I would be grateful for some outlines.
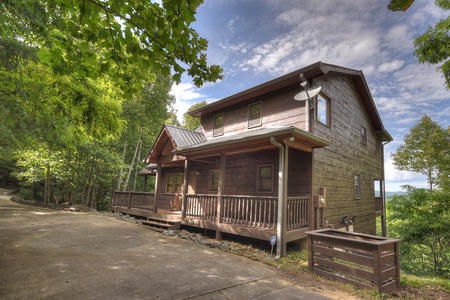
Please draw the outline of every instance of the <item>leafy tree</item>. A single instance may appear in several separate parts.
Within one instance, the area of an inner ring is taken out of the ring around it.
[[[200,127],[200,118],[196,118],[189,115],[189,112],[204,106],[207,104],[206,101],[201,101],[203,102],[196,103],[191,106],[183,115],[184,126],[183,127],[190,130],[195,130]]]
[[[415,54],[420,63],[438,64],[443,63],[437,68],[442,72],[445,79],[447,88],[450,89],[450,15],[445,19],[441,19],[434,27],[430,27],[424,34],[416,38],[414,44],[416,49]],[[411,6],[414,0],[392,0],[388,6],[388,9],[395,11],[405,11]],[[450,10],[450,0],[435,0],[435,4],[444,10]]]
[[[106,76],[124,91],[124,96],[137,94],[150,79],[143,70],[151,68],[166,76],[172,71],[174,81],[179,82],[182,74],[186,72],[191,76],[198,87],[206,81],[214,81],[221,78],[222,69],[218,66],[208,66],[206,60],[207,41],[199,36],[190,26],[195,19],[196,9],[203,1],[172,0],[159,3],[149,1],[81,0],[66,1],[62,0],[1,0],[0,5],[0,33],[3,56],[10,56],[6,59],[12,61],[14,57],[29,58],[37,55],[40,61],[51,66],[56,74],[77,74],[81,77],[97,78]],[[11,48],[14,52],[5,52]]]
[[[450,230],[450,193],[443,191],[433,191],[422,189],[417,189],[410,186],[406,186],[407,193],[403,195],[395,195],[387,203],[388,236],[402,240],[402,244],[400,248],[401,268],[408,273],[418,275],[436,275],[450,278]]]
[[[444,169],[448,166],[450,141],[449,130],[446,131],[435,122],[430,119],[427,115],[424,115],[418,123],[411,129],[409,133],[405,135],[404,144],[399,146],[395,153],[392,154],[393,163],[397,169],[420,173],[426,175],[429,185],[432,190],[435,185],[439,183],[439,174],[450,174]]]

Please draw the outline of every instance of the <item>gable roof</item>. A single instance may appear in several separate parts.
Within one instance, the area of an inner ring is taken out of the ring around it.
[[[177,149],[204,142],[207,141],[205,137],[202,133],[181,128],[171,125],[165,124],[161,130],[156,140],[145,159],[145,163],[156,162],[160,156],[165,155],[172,155],[173,151]]]
[[[246,90],[211,103],[207,105],[191,111],[188,114],[195,117],[200,117],[223,109],[243,102],[250,99],[278,90],[300,83],[299,76],[301,72],[308,79],[328,74],[334,74],[351,77],[361,97],[363,103],[368,113],[374,129],[382,141],[391,141],[392,137],[385,129],[377,110],[366,81],[362,71],[324,63],[319,61],[313,64],[290,73]]]

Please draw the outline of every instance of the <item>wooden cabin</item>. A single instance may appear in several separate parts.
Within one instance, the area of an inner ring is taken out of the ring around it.
[[[380,217],[385,236],[384,183],[384,145],[393,139],[383,126],[362,71],[319,62],[192,111],[190,115],[202,119],[199,130],[192,131],[168,125],[164,126],[145,160],[149,165],[144,175],[156,176],[154,193],[115,192],[113,210],[158,219],[176,218],[183,225],[215,230],[218,239],[223,232],[270,241],[275,235],[277,243],[277,256],[285,256],[286,243],[306,238],[305,231],[324,228],[332,228],[374,234],[376,229],[376,218]],[[312,93],[305,99],[295,100],[296,96],[306,89]],[[320,91],[316,96],[313,91],[319,87]]]

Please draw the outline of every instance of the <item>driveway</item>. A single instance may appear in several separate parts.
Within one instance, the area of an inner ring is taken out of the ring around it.
[[[202,246],[182,239],[168,237],[140,226],[99,215],[66,212],[21,205],[11,201],[0,191],[0,299],[219,299],[333,299],[298,286],[278,273],[267,265],[238,256]]]

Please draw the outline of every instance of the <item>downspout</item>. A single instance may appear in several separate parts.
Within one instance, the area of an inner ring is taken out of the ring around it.
[[[279,161],[278,184],[278,194],[277,217],[277,238],[276,259],[280,258],[285,256],[286,252],[284,245],[284,218],[283,214],[284,208],[284,200],[283,202],[284,193],[284,146],[276,141],[274,137],[270,137],[270,140],[273,145],[279,148]]]
[[[383,177],[383,192],[382,197],[383,205],[382,224],[382,235],[383,237],[387,237],[387,228],[386,221],[387,223],[386,216],[386,200],[385,181],[385,176],[384,157],[384,148],[390,141],[385,142],[387,143],[382,144],[382,157],[383,163],[382,167]]]

